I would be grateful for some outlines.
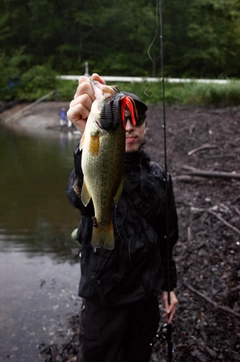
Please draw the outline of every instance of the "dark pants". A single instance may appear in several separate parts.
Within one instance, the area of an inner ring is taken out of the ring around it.
[[[151,344],[157,331],[160,317],[159,318],[158,297],[145,300],[143,300],[128,304],[111,308],[104,308],[85,300],[80,317],[80,331],[79,335],[80,343],[80,347],[77,362],[149,362],[152,348]]]

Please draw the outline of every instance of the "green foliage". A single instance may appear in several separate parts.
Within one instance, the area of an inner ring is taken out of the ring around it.
[[[78,81],[66,80],[57,79],[56,84],[56,88],[58,92],[58,96],[60,101],[68,101],[70,102],[72,100],[75,93],[76,89],[78,85]]]
[[[236,68],[236,61],[240,55],[240,29],[239,25],[240,15],[240,4],[234,0],[222,1],[224,0],[204,0],[200,1],[193,1],[188,13],[191,20],[188,24],[186,30],[188,48],[183,58],[183,65],[186,69],[185,76],[191,76],[208,77],[218,78],[219,76],[230,77],[238,76],[240,69],[238,65]]]
[[[240,106],[240,81],[232,81],[226,84],[200,83],[193,80],[192,82],[170,83],[166,80],[164,85],[165,95],[165,100],[166,104],[181,104],[203,106],[201,105],[228,106]],[[120,90],[132,92],[137,94],[147,105],[159,103],[158,104],[162,103],[162,82],[152,83],[142,82],[144,83],[119,83]]]
[[[34,100],[40,98],[55,89],[56,89],[56,74],[54,71],[50,70],[46,67],[42,66],[36,66],[31,68],[26,72],[22,75],[21,80],[22,82],[21,87],[18,93],[19,100]]]
[[[184,91],[185,97],[184,95],[183,103],[187,104],[196,105],[211,105],[220,106],[218,105],[225,106],[240,106],[240,81],[233,81],[223,85],[221,84],[208,84],[198,83],[194,82],[184,86]]]
[[[158,0],[91,0],[26,0],[22,2],[14,0],[1,0],[0,5],[0,97],[6,99],[34,97],[50,88],[48,84],[35,88],[25,83],[35,78],[25,74],[35,67],[42,67],[48,71],[51,76],[51,69],[58,74],[83,74],[85,62],[88,61],[90,73],[95,72],[105,75],[123,75],[147,77],[152,76],[161,76],[160,61],[160,32]],[[163,28],[165,77],[217,78],[240,78],[240,2],[235,0],[163,0]],[[170,101],[178,101],[181,97],[182,86],[178,93],[173,94],[166,89],[166,98]],[[64,87],[63,98],[72,93]],[[152,96],[157,101],[160,96],[155,92]],[[14,79],[14,86],[8,86]],[[40,68],[36,68],[38,74]],[[46,73],[43,78],[47,79]]]

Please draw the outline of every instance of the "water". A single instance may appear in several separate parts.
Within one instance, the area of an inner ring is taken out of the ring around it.
[[[18,133],[0,127],[0,300],[0,361],[25,362],[33,362],[44,361],[39,354],[38,346],[42,343],[61,343],[69,332],[67,325],[69,317],[77,313],[80,306],[80,301],[77,295],[77,291],[80,272],[78,258],[72,254],[71,249],[77,246],[71,239],[70,234],[79,222],[79,212],[70,205],[65,194],[65,189],[68,177],[73,167],[73,150],[78,138],[69,137],[65,134],[53,134],[30,135]]]

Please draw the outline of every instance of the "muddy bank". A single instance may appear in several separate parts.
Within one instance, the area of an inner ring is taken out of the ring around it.
[[[47,130],[55,131],[60,132],[59,117],[59,113],[62,107],[68,109],[69,105],[69,102],[47,102],[45,101],[38,104],[34,105],[30,103],[22,103],[16,104],[11,107],[6,107],[4,111],[0,113],[0,119],[1,123],[9,127],[20,130],[28,132]]]

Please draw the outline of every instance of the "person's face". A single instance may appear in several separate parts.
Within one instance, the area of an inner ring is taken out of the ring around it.
[[[125,125],[126,138],[125,151],[128,152],[133,152],[138,151],[143,141],[146,130],[146,122],[139,126],[135,126],[132,124],[130,115],[126,112],[125,115],[126,127]]]

